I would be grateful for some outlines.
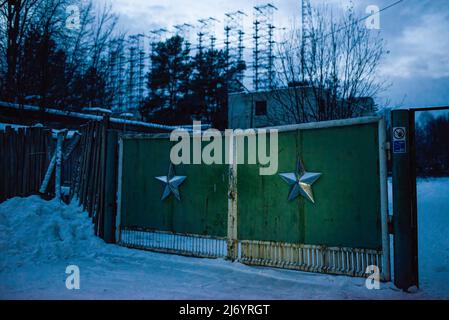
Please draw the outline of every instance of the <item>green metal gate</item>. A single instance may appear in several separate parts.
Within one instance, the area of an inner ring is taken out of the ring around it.
[[[205,257],[225,257],[248,264],[270,266],[300,270],[357,276],[365,276],[367,266],[374,265],[379,268],[383,280],[390,280],[389,243],[387,224],[387,180],[385,147],[386,143],[384,118],[368,117],[271,128],[278,130],[278,175],[259,176],[259,164],[237,164],[239,145],[244,142],[244,150],[248,151],[247,133],[237,133],[232,136],[234,163],[218,165],[179,165],[174,168],[176,176],[187,177],[179,187],[180,201],[174,195],[161,202],[164,186],[156,177],[169,175],[170,149],[174,144],[166,136],[144,135],[125,135],[120,138],[117,238],[120,244],[131,247]],[[321,173],[320,177],[312,186],[314,202],[300,196],[289,201],[290,186],[279,174],[296,172],[299,160],[306,171]]]
[[[170,141],[168,135],[145,135],[141,136],[125,135],[120,139],[119,182],[118,217],[120,221],[117,225],[121,231],[119,235],[120,243],[126,246],[207,257],[226,257],[227,214],[228,167],[224,165],[184,165],[176,166],[175,170],[176,175],[188,177],[181,187],[181,197],[179,202],[175,197],[170,197],[161,202],[161,196],[164,191],[164,185],[155,177],[168,175],[170,163],[170,149],[175,143]]]

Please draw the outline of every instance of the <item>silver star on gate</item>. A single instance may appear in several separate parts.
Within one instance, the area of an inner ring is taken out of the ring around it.
[[[180,200],[180,194],[178,189],[179,187],[184,181],[187,177],[185,176],[175,176],[174,168],[172,163],[170,163],[168,175],[166,176],[154,177],[158,180],[164,183],[165,184],[165,188],[161,198],[161,201],[165,200],[172,192],[176,198],[176,199]]]
[[[288,198],[289,202],[301,195],[313,203],[315,203],[312,190],[312,185],[322,174],[320,173],[306,172],[300,159],[298,157],[297,168],[296,172],[290,173],[280,173],[279,176],[286,182],[291,186],[290,192]]]

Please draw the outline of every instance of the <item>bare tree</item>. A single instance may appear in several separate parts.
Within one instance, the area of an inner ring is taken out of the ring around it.
[[[24,101],[24,94],[32,92],[31,97],[39,97],[39,104],[44,108],[47,104],[46,96],[50,91],[61,90],[65,91],[52,98],[54,106],[67,106],[69,101],[81,100],[86,101],[85,97],[80,97],[78,93],[72,91],[76,82],[80,83],[90,67],[91,74],[103,79],[108,79],[110,70],[107,62],[108,46],[117,39],[123,39],[124,34],[117,31],[118,16],[113,13],[111,5],[107,3],[98,7],[93,5],[93,1],[73,0],[1,0],[0,11],[0,86],[2,98],[12,101]],[[25,60],[25,41],[32,32],[39,35],[34,43],[39,50],[42,61],[39,72],[41,77],[36,85],[30,88],[30,75],[26,73],[29,62]],[[57,50],[62,54],[61,58],[64,62],[64,85],[58,84],[58,88],[52,87],[52,82],[47,80],[52,79],[50,63],[45,63],[51,54],[50,50]],[[79,21],[72,27],[67,26],[70,13],[66,11],[70,6],[75,6],[79,14]]]
[[[92,43],[91,47],[92,65],[93,67],[98,68],[102,57],[107,51],[107,49],[110,44],[115,38],[115,32],[118,21],[118,16],[112,13],[112,6],[106,2],[103,7],[99,10],[97,15],[96,15],[92,25]]]
[[[3,36],[2,37],[6,42],[2,41],[2,52],[5,56],[5,65],[6,69],[4,85],[3,89],[7,97],[12,97],[16,95],[17,87],[17,69],[25,35],[30,25],[31,19],[37,7],[39,0],[8,0],[3,2],[0,8],[0,23]]]
[[[305,38],[302,30],[294,29],[278,47],[279,62],[276,66],[276,87],[281,89],[272,90],[269,94],[279,106],[268,115],[272,123],[297,123],[346,118],[358,116],[368,111],[374,111],[374,99],[385,87],[387,83],[377,80],[376,73],[383,56],[387,53],[384,47],[384,41],[378,32],[366,28],[363,20],[358,18],[351,10],[337,19],[326,6],[319,10],[314,10],[312,24]]]
[[[68,57],[67,76],[70,82],[68,87],[72,87],[77,78],[84,76],[89,69],[94,71],[105,80],[111,79],[110,74],[110,65],[107,61],[108,57],[109,49],[117,46],[112,44],[123,43],[126,33],[118,30],[117,31],[118,16],[112,12],[112,7],[109,3],[105,3],[101,6],[94,6],[93,1],[92,0],[80,4],[80,16],[78,28],[71,30],[67,30],[63,44]],[[107,92],[108,96],[105,100],[110,101],[116,92]],[[77,92],[69,92],[68,95],[77,95]],[[68,97],[68,101],[72,98],[76,99],[76,97]]]

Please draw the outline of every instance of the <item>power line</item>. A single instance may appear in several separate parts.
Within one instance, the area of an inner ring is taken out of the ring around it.
[[[346,24],[344,25],[340,28],[335,31],[331,32],[330,33],[323,36],[320,38],[324,38],[329,36],[333,34],[333,33],[337,33],[349,27],[350,26],[357,24],[365,20],[386,10],[399,4],[406,0],[399,0],[381,9],[377,12],[370,14],[357,20],[350,24]]]

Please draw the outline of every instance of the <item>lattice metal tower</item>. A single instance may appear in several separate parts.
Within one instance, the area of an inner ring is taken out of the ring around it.
[[[217,23],[220,23],[220,21],[212,17],[210,17],[209,20],[209,25],[210,33],[209,37],[210,43],[210,49],[213,50],[215,49],[216,40],[217,40],[215,33],[215,28]]]
[[[148,65],[148,69],[151,73],[152,67],[152,57],[155,51],[158,44],[164,40],[164,35],[168,33],[168,30],[164,28],[160,28],[158,29],[150,30],[149,35],[147,36],[149,43]]]
[[[199,24],[198,26],[197,41],[197,49],[198,53],[202,54],[205,48],[205,41],[209,40],[209,48],[213,50],[214,49],[215,49],[216,40],[215,31],[215,26],[217,22],[220,22],[218,20],[212,17],[210,17],[206,19],[200,19],[198,20]]]
[[[145,49],[145,38],[143,34],[137,34],[138,40],[138,82],[137,87],[138,85],[137,92],[137,106],[140,106],[144,99],[145,87],[146,60]]]
[[[117,53],[115,46],[116,41],[112,41],[109,46],[108,51],[108,75],[107,84],[108,106],[112,109],[116,108],[115,107],[114,103],[114,99],[116,92],[116,79]]]
[[[175,34],[178,35],[184,39],[185,44],[186,48],[190,48],[191,44],[191,32],[193,28],[194,27],[190,24],[185,23],[183,24],[175,25],[174,27],[175,31],[176,29]]]
[[[269,3],[267,4],[254,7],[254,20],[253,24],[254,28],[253,41],[254,39],[253,62],[253,89],[256,91],[264,90],[272,88],[274,79],[274,44],[275,46],[274,33],[275,27],[273,22],[274,11],[278,10],[273,4]]]
[[[138,96],[139,70],[139,60],[140,42],[141,38],[137,35],[131,35],[128,40],[128,53],[127,68],[126,91],[126,95],[127,101],[125,110],[136,109],[138,104],[137,100]]]
[[[167,33],[169,31],[168,30],[164,28],[159,28],[161,29],[157,29],[151,30],[148,37],[149,41],[149,67],[151,70],[151,58],[158,43],[162,41],[163,39],[163,35]]]
[[[164,28],[162,28],[158,29],[150,30],[148,38],[149,39],[150,47],[151,50],[154,50],[155,45],[163,40],[163,35],[167,33],[168,31],[168,30]]]
[[[238,65],[243,63],[243,56],[244,50],[243,39],[244,35],[243,22],[244,17],[247,16],[243,11],[235,11],[237,12],[226,13],[225,16],[225,28],[224,26],[225,38],[224,40],[226,57],[227,61],[226,66],[227,68]],[[238,73],[236,77],[241,84],[244,76],[243,71]],[[241,87],[240,85],[236,86],[231,85],[229,90],[234,91],[234,89]]]
[[[124,50],[124,43],[123,39],[119,39],[112,42],[109,48],[109,66],[110,70],[108,82],[108,91],[110,99],[110,106],[112,110],[117,111],[121,111],[123,107],[124,99],[124,67],[125,63]]]
[[[125,42],[123,39],[121,42],[120,48],[121,47],[120,53],[118,57],[118,88],[117,95],[118,93],[117,105],[117,109],[121,111],[123,111],[125,107],[125,74],[126,70],[125,51]]]
[[[311,55],[312,55],[315,48],[312,37],[312,29],[313,25],[312,16],[312,11],[311,7],[310,0],[302,0],[302,9],[301,16],[302,18],[301,23],[302,27],[301,34],[302,32],[301,41],[302,41],[301,46],[301,66],[304,71],[306,67],[306,63],[310,60]],[[302,81],[304,81],[305,73],[303,70],[302,74]]]
[[[80,74],[84,76],[86,74],[87,70],[87,66],[88,64],[86,60],[85,59],[81,59],[79,62],[79,66]],[[86,56],[84,52],[83,54],[81,55],[82,57]],[[85,50],[83,50],[84,51],[85,53]]]

